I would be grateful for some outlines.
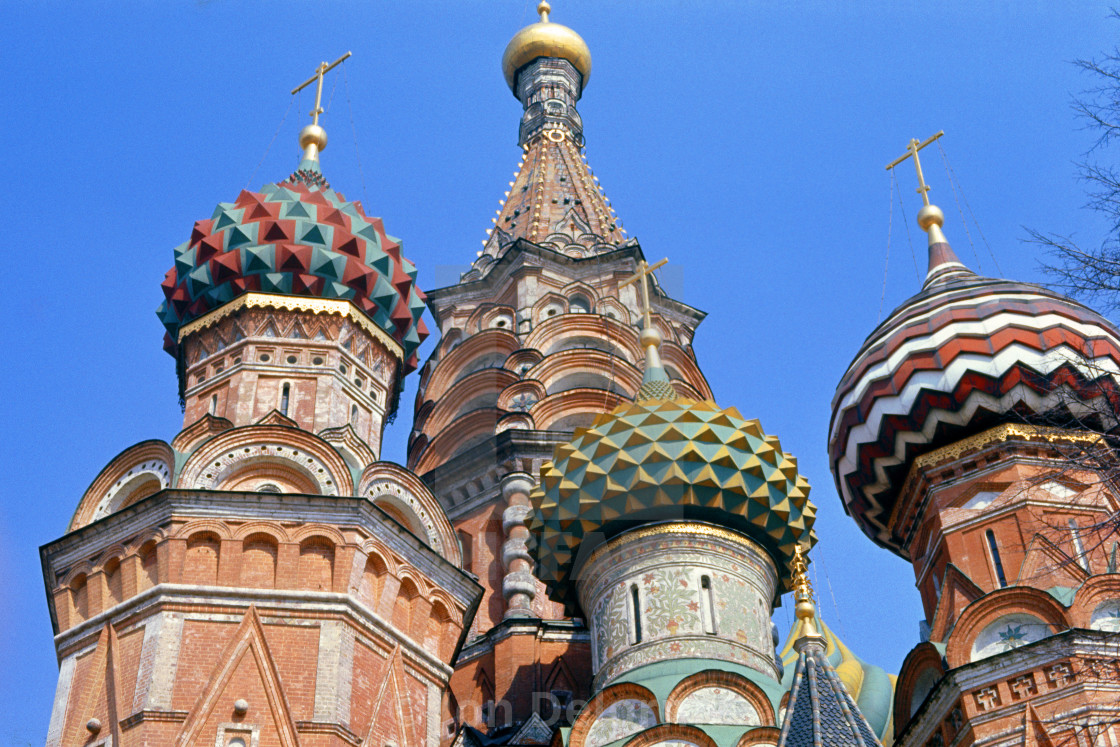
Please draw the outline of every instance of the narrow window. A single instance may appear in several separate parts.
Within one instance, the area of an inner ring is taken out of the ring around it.
[[[701,577],[701,588],[702,606],[705,614],[704,627],[705,634],[716,634],[715,621],[715,612],[713,595],[710,577],[706,575]]]
[[[288,416],[290,393],[290,384],[286,383],[282,386],[281,405],[281,415]]]
[[[941,588],[940,577],[934,572],[932,577],[935,599],[940,599]]]
[[[352,405],[350,412],[350,424],[356,424],[357,420],[358,413],[358,409],[357,405]]]
[[[631,596],[633,627],[634,644],[640,643],[642,639],[639,592],[636,584],[632,584],[631,589]]]
[[[1078,563],[1085,571],[1090,572],[1088,562],[1080,535],[1078,524],[1076,518],[1070,518],[1068,522],[1070,530],[1073,547],[1077,558]]]
[[[989,529],[985,533],[989,548],[993,565],[995,569],[1000,588],[1006,587],[1007,583],[1004,572],[996,540],[993,531]]]
[[[473,565],[473,539],[470,534],[462,530],[458,530],[458,536],[461,544],[462,560],[462,568],[471,572]]]
[[[214,415],[216,414],[218,403],[218,394],[212,394],[210,401],[209,410],[209,414]]]

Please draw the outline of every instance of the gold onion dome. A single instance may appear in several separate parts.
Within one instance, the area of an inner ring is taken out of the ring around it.
[[[562,58],[568,61],[581,73],[583,86],[587,85],[591,70],[591,55],[588,46],[576,32],[564,25],[550,22],[548,17],[551,7],[547,2],[541,2],[537,8],[541,20],[518,31],[509,42],[503,54],[502,64],[505,81],[516,94],[516,77],[519,70],[537,58],[544,57]]]
[[[529,527],[537,539],[541,579],[550,587],[550,596],[559,601],[575,601],[574,579],[578,564],[603,539],[641,525],[667,519],[707,521],[740,531],[758,541],[776,562],[783,588],[790,589],[790,566],[798,547],[811,547],[817,540],[813,532],[816,507],[808,500],[809,484],[798,472],[795,458],[783,452],[777,438],[764,434],[757,420],[746,420],[734,409],[721,409],[714,402],[639,396],[637,400],[598,416],[590,428],[577,429],[571,442],[557,447],[553,460],[542,466],[540,483],[531,496],[535,511]]]

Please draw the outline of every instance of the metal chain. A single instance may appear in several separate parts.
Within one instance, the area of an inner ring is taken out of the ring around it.
[[[878,312],[877,323],[881,321],[887,283],[892,234],[893,222],[893,207],[895,183],[894,169],[890,170],[889,198],[888,225],[888,233],[880,302]]]
[[[248,179],[244,189],[249,190],[256,175],[265,161],[289,114],[295,100],[293,95],[289,100],[288,106],[283,116],[267,146],[264,153]]]

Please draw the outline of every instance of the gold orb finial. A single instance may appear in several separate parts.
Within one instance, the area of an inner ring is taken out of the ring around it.
[[[931,204],[922,207],[917,214],[917,221],[919,225],[923,230],[928,232],[933,224],[942,228],[944,224],[944,215],[942,210],[935,205]]]
[[[543,0],[536,8],[541,20],[528,26],[515,33],[506,48],[501,61],[505,80],[516,95],[517,71],[539,57],[551,57],[564,59],[570,62],[583,77],[582,85],[586,87],[591,71],[591,55],[588,46],[576,32],[566,26],[549,21],[551,7],[547,0]]]
[[[318,160],[318,154],[327,146],[327,135],[324,128],[317,124],[311,124],[304,127],[299,134],[299,145],[304,151],[303,159]]]

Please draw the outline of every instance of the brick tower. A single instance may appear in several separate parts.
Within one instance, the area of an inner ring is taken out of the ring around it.
[[[929,237],[929,271],[921,291],[902,305],[870,335],[841,380],[833,404],[829,451],[835,481],[847,511],[873,541],[912,563],[926,615],[923,639],[904,661],[894,698],[896,743],[917,746],[996,744],[1005,745],[1120,744],[1113,725],[1117,721],[1115,632],[1120,629],[1120,582],[1117,545],[1110,533],[1119,503],[1111,479],[1116,463],[1110,446],[1120,404],[1120,332],[1093,310],[1038,286],[976,276],[957,258],[944,236],[942,211],[931,205],[918,167],[925,204],[917,218]],[[919,144],[913,140],[909,154],[917,161]]]
[[[461,569],[459,538],[424,482],[398,465],[378,461],[384,419],[395,409],[401,376],[415,363],[415,351],[424,335],[424,298],[414,285],[416,271],[378,220],[330,188],[319,166],[319,153],[327,143],[316,120],[299,134],[304,157],[291,177],[218,206],[211,218],[195,223],[190,239],[175,250],[159,314],[178,365],[185,427],[172,441],[148,440],[122,451],[98,476],[82,498],[66,534],[40,551],[61,670],[47,744],[254,747],[268,745],[438,745],[453,717],[444,696],[455,655],[482,591]],[[315,75],[320,91],[325,62]]]
[[[442,336],[437,348],[422,368],[407,466],[424,478],[451,519],[463,543],[467,568],[478,576],[486,591],[452,683],[463,721],[491,731],[526,723],[533,713],[546,720],[566,711],[569,701],[589,698],[590,660],[588,632],[583,620],[546,598],[526,546],[529,493],[542,464],[573,431],[635,395],[642,381],[636,287],[620,287],[644,258],[638,242],[626,235],[583,156],[583,124],[576,107],[591,73],[590,51],[574,30],[548,20],[548,5],[541,3],[541,20],[516,33],[502,59],[506,82],[524,109],[519,132],[521,154],[515,175],[472,268],[453,286],[430,291],[427,299]],[[711,393],[693,355],[691,341],[704,313],[670,298],[655,284],[653,291],[654,323],[664,339],[663,357],[674,387],[685,396],[707,399]]]

